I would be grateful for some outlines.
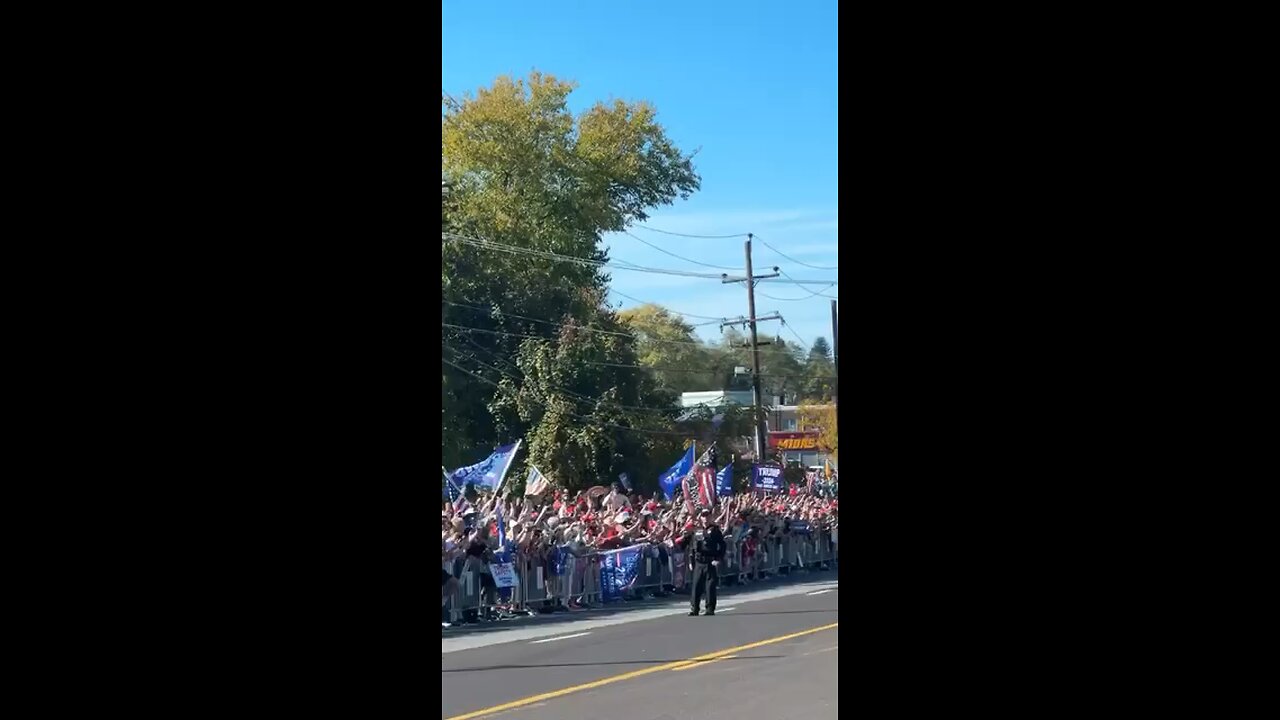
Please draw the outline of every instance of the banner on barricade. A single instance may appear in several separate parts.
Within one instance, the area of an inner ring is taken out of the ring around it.
[[[517,582],[513,563],[495,563],[490,565],[490,569],[496,585],[499,588],[508,588],[515,587]]]
[[[642,547],[634,546],[600,554],[600,579],[602,600],[606,602],[621,599],[623,593],[634,585],[639,574]]]
[[[809,534],[810,530],[810,526],[808,520],[792,520],[790,526],[791,533],[804,534]]]
[[[775,493],[783,491],[783,470],[780,466],[772,465],[753,465],[753,471],[752,490]]]

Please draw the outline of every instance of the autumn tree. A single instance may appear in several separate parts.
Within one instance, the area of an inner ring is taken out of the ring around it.
[[[833,461],[838,459],[838,431],[836,406],[827,404],[823,405],[808,404],[798,407],[798,429],[805,431],[816,431],[818,435],[818,441],[819,447],[829,452]]]

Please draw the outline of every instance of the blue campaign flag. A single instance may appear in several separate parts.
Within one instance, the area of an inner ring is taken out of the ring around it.
[[[716,492],[718,497],[725,498],[731,497],[733,493],[732,488],[732,463],[721,469],[716,476]]]
[[[448,477],[459,487],[465,487],[467,483],[472,483],[478,489],[483,489],[496,492],[512,462],[519,448],[520,442],[497,448],[489,457],[479,463],[454,470]]]
[[[695,456],[696,443],[693,443],[682,458],[659,478],[659,485],[668,501],[674,497],[674,492],[686,475],[692,470]]]
[[[620,482],[626,490],[628,492],[632,492],[633,488],[629,479],[629,474],[624,472],[619,475]]]
[[[607,602],[621,599],[624,592],[632,587],[638,578],[642,547],[634,546],[616,551],[600,554],[600,577],[602,601]]]

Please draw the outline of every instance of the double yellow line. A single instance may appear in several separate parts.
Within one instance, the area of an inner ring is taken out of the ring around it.
[[[686,660],[678,661],[629,672],[550,692],[531,696],[503,704],[451,717],[445,720],[467,720],[485,715],[521,707],[551,699],[666,670],[683,669],[717,659],[724,659],[730,655],[755,648],[776,643],[838,627],[838,622],[790,634],[718,651]]]

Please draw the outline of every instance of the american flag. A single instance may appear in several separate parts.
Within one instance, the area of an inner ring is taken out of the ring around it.
[[[714,445],[706,450],[695,463],[689,474],[683,479],[683,484],[686,506],[691,515],[695,512],[695,506],[711,509],[716,504],[715,479],[715,470],[712,458],[714,451]]]

